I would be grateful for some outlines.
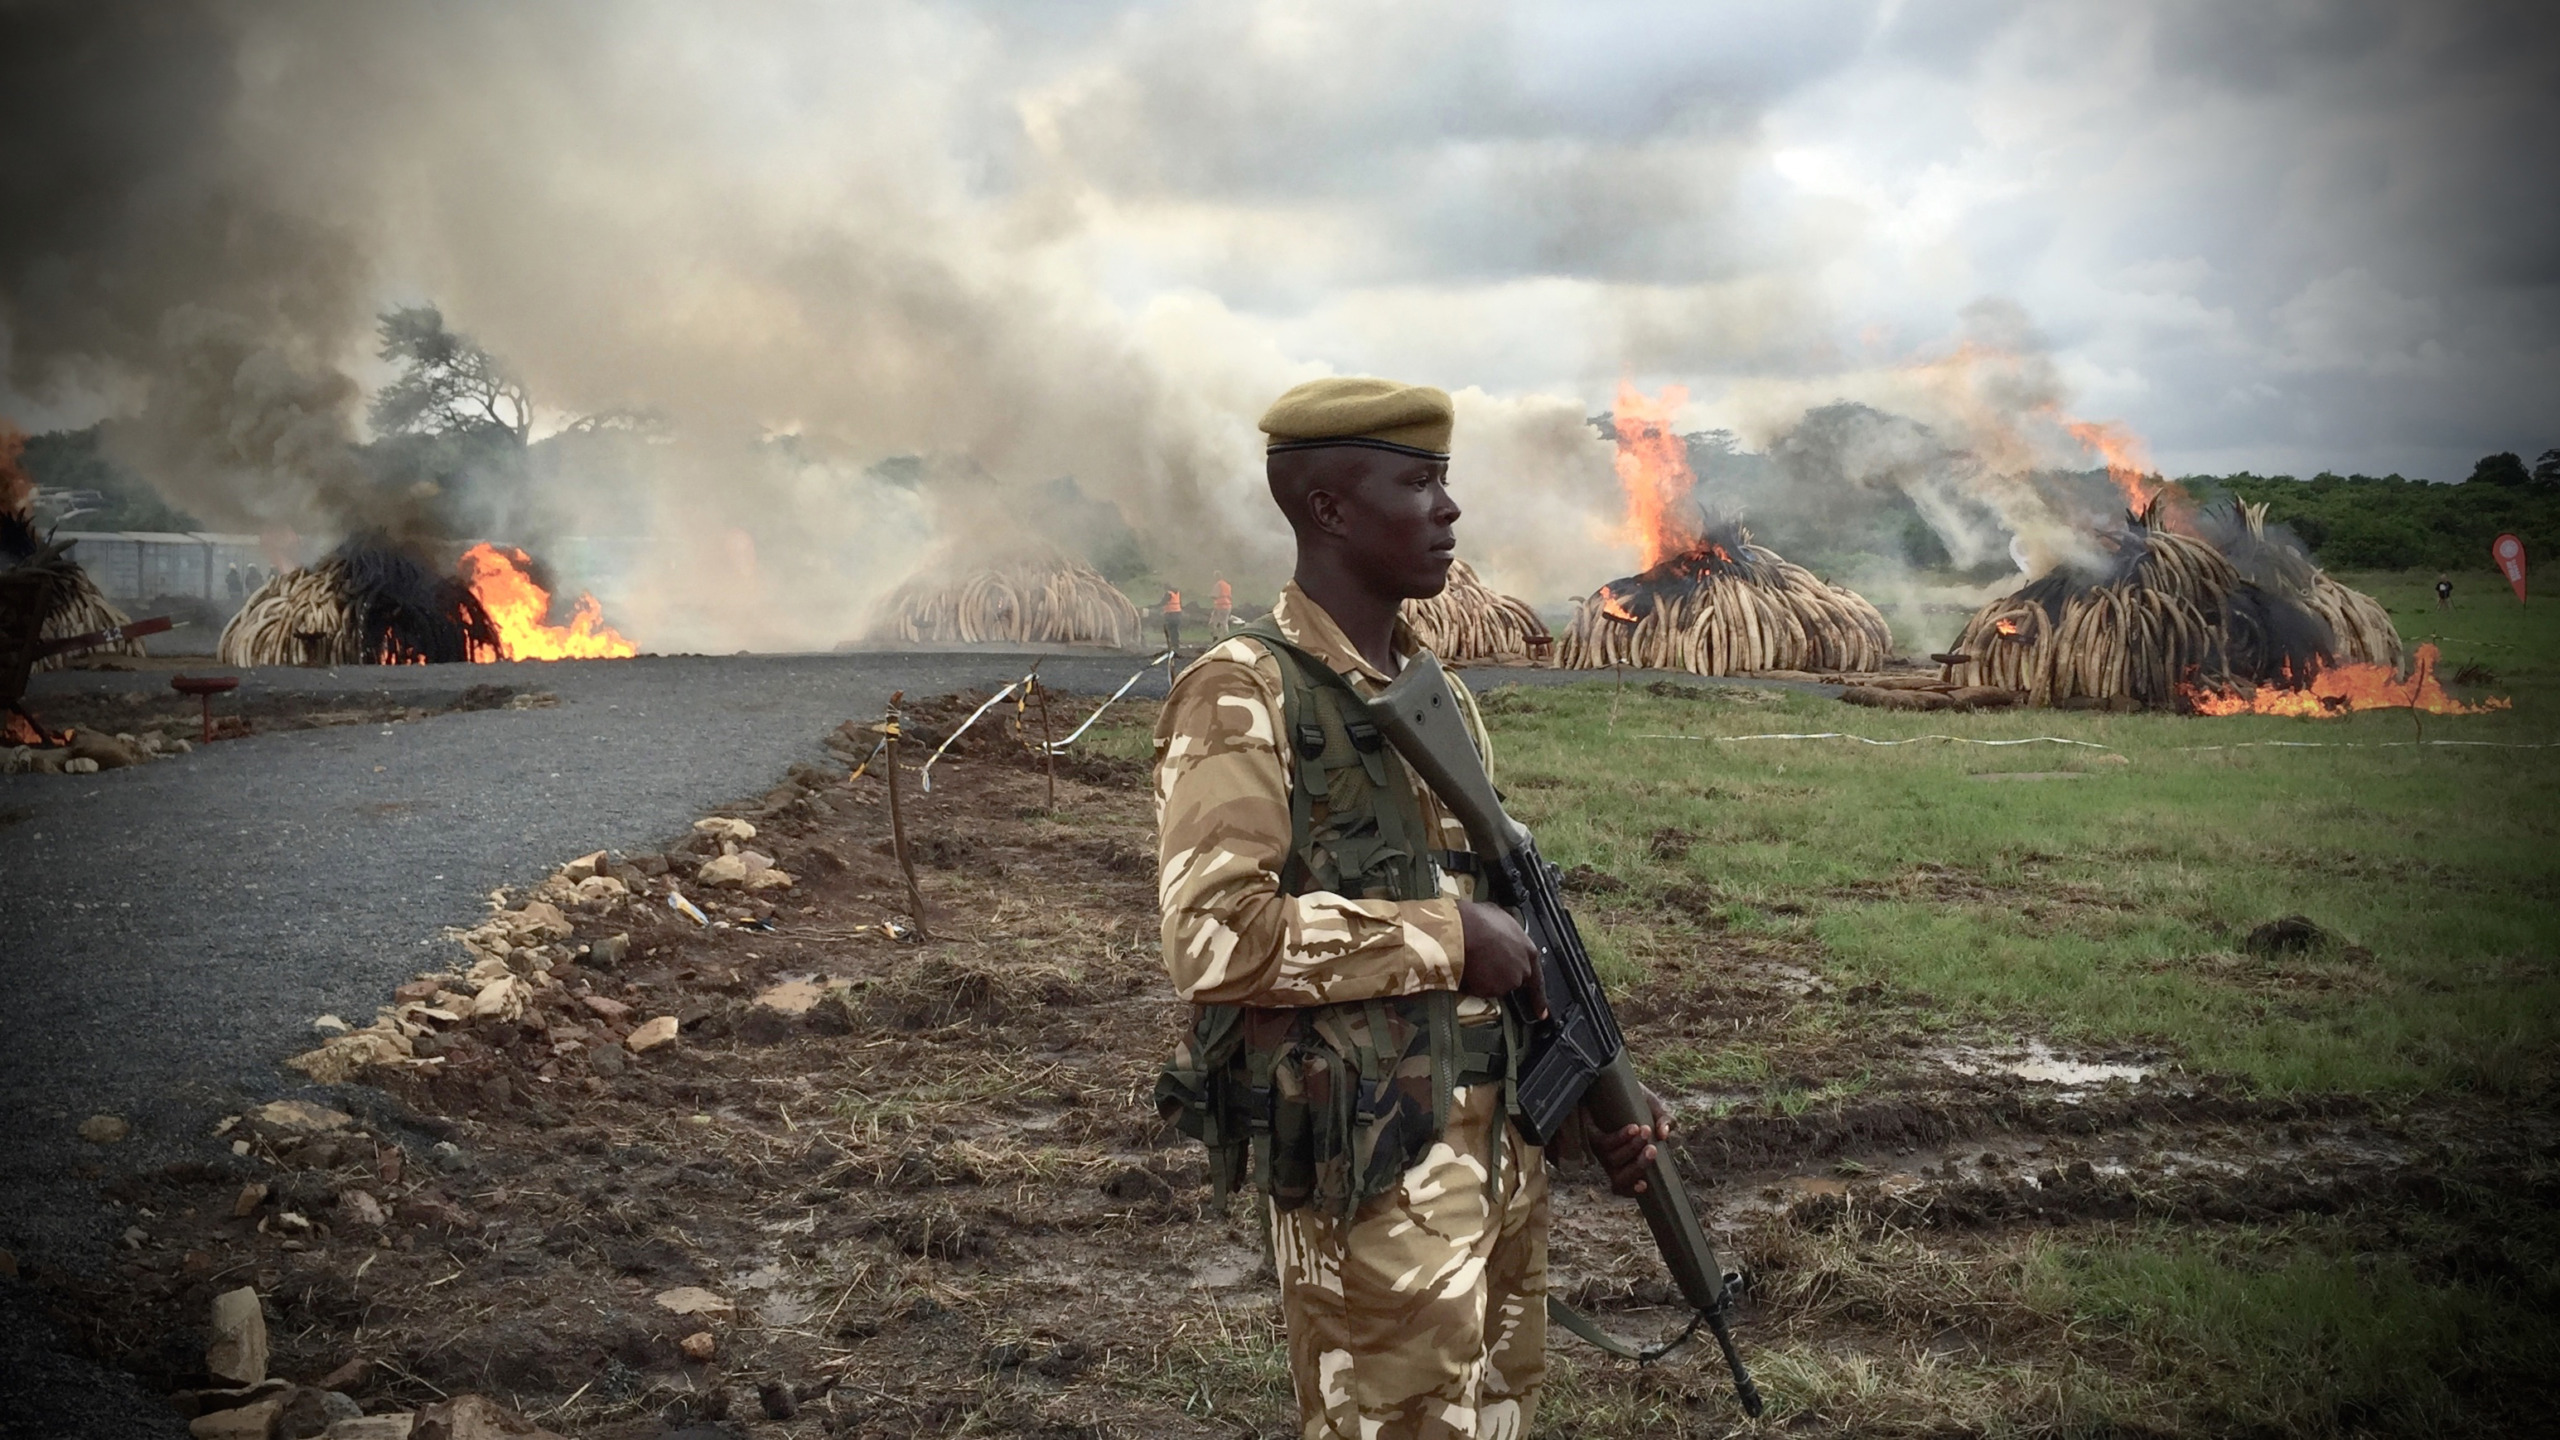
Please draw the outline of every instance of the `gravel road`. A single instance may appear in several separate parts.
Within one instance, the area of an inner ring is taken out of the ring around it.
[[[312,1042],[311,1019],[332,1012],[362,1024],[395,985],[426,965],[442,928],[479,919],[491,888],[533,882],[562,860],[597,848],[656,849],[709,809],[763,793],[793,761],[824,759],[818,739],[844,718],[877,716],[894,689],[921,696],[1001,684],[1030,668],[1028,654],[907,652],[809,656],[649,657],[615,662],[245,671],[242,695],[294,693],[434,706],[484,682],[557,694],[556,708],[445,713],[414,722],[278,732],[205,747],[177,760],[86,776],[21,776],[0,780],[0,1114],[0,1247],[35,1265],[86,1272],[111,1262],[115,1237],[136,1218],[97,1199],[95,1178],[210,1153],[212,1122],[247,1105],[307,1090],[277,1062]],[[184,1435],[166,1408],[127,1381],[59,1353],[20,1284],[0,1279],[0,1435]],[[1041,657],[1042,674],[1061,689],[1105,694],[1132,673],[1132,657],[1067,654]],[[32,697],[163,687],[165,675],[147,670],[40,675]],[[126,1117],[133,1137],[107,1151],[78,1139],[79,1123],[99,1112]],[[1583,675],[1476,671],[1475,683],[1556,683]],[[1162,696],[1160,670],[1133,693]]]
[[[244,672],[244,690],[446,701],[474,683],[556,693],[558,707],[439,714],[417,722],[279,732],[211,746],[176,760],[93,775],[0,778],[0,1115],[0,1246],[31,1265],[93,1270],[132,1217],[97,1200],[92,1178],[207,1153],[216,1118],[300,1088],[278,1060],[310,1044],[312,1018],[332,1011],[362,1024],[395,985],[425,965],[442,927],[477,920],[493,887],[534,881],[563,859],[598,848],[655,849],[712,807],[763,793],[794,760],[824,760],[818,738],[848,716],[876,717],[895,688],[922,695],[1000,684],[1030,667],[1023,655],[879,653],[817,656],[652,657],[612,662]],[[0,1435],[184,1435],[159,1403],[56,1353],[28,1315],[25,1287],[0,1279]],[[1062,654],[1042,659],[1043,674],[1064,690],[1109,692],[1136,668],[1130,657]],[[30,700],[78,690],[130,691],[167,684],[148,670],[41,675]],[[77,1138],[79,1123],[98,1112],[127,1117],[133,1137],[105,1152]],[[1137,693],[1163,694],[1160,672]]]

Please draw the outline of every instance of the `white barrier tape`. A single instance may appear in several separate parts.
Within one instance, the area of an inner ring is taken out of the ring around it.
[[[1633,738],[1732,742],[1762,740],[1811,740],[1842,739],[1879,747],[1899,746],[1933,740],[1997,747],[2042,743],[2053,743],[2113,751],[2116,747],[2071,738],[2043,736],[2014,739],[1984,739],[1935,734],[1898,739],[1877,739],[1841,732],[1810,732],[1806,733],[1774,733],[1734,736],[1711,736],[1668,734],[1640,734]]]
[[[928,794],[931,788],[930,774],[933,766],[953,744],[987,712],[1021,686],[1029,682],[1036,674],[1036,667],[1019,680],[1009,683],[975,710],[934,752],[920,771],[921,789]]]
[[[1060,753],[1082,736],[1112,704],[1116,702],[1155,666],[1170,660],[1175,652],[1169,649],[1152,658],[1126,681],[1070,734],[1050,744],[1050,753]]]

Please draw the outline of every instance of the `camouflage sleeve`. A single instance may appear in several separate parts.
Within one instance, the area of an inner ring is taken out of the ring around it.
[[[1409,901],[1356,899],[1330,893],[1283,894],[1279,876],[1291,850],[1289,776],[1277,743],[1282,699],[1276,664],[1248,641],[1231,640],[1213,649],[1177,680],[1155,734],[1155,778],[1159,828],[1159,891],[1164,961],[1178,991],[1187,1001],[1274,1007],[1316,1005],[1457,988],[1465,951],[1456,899]]]

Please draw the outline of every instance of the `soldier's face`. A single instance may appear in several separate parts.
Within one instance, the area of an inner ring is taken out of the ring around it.
[[[1442,592],[1455,554],[1454,524],[1462,512],[1447,492],[1447,462],[1370,451],[1361,477],[1340,492],[1340,536],[1357,568],[1403,599],[1429,598]]]

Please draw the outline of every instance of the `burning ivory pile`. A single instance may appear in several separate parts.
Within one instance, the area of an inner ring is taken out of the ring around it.
[[[2204,517],[2208,538],[2167,528],[2156,503],[2104,541],[2116,547],[2112,565],[2100,573],[2062,567],[1975,611],[1957,644],[1959,682],[2024,692],[2026,703],[2039,706],[2173,707],[2199,681],[2226,689],[2272,682],[2305,683],[2324,666],[2342,663],[2397,664],[2402,641],[2380,605],[2319,572],[2295,549],[2267,539],[2261,508]]]
[[[76,565],[71,568],[71,592],[47,615],[40,633],[45,640],[56,640],[121,627],[131,619],[105,599],[87,572]],[[90,648],[77,654],[64,653],[36,661],[33,668],[40,670],[59,669],[80,656],[116,655],[139,656],[146,654],[142,640],[129,639]]]
[[[501,641],[494,623],[468,585],[458,578],[438,573],[416,557],[377,540],[351,541],[318,565],[278,572],[250,596],[222,632],[216,652],[224,664],[324,666],[379,663],[462,662],[498,653]]]
[[[1603,668],[1616,665],[1684,670],[1717,676],[1777,670],[1835,673],[1872,671],[1883,664],[1893,649],[1889,627],[1877,608],[1851,589],[1826,583],[1805,569],[1748,540],[1748,534],[1735,527],[1712,534],[1636,576],[1612,582],[1584,601],[1558,650],[1564,668]]]
[[[871,638],[907,642],[1086,644],[1125,649],[1140,639],[1140,618],[1136,607],[1100,574],[1055,552],[1017,556],[961,574],[919,574],[888,595]]]
[[[1517,664],[1544,661],[1553,638],[1527,603],[1487,587],[1464,560],[1453,561],[1443,593],[1430,599],[1405,601],[1402,615],[1423,646],[1449,663]]]

